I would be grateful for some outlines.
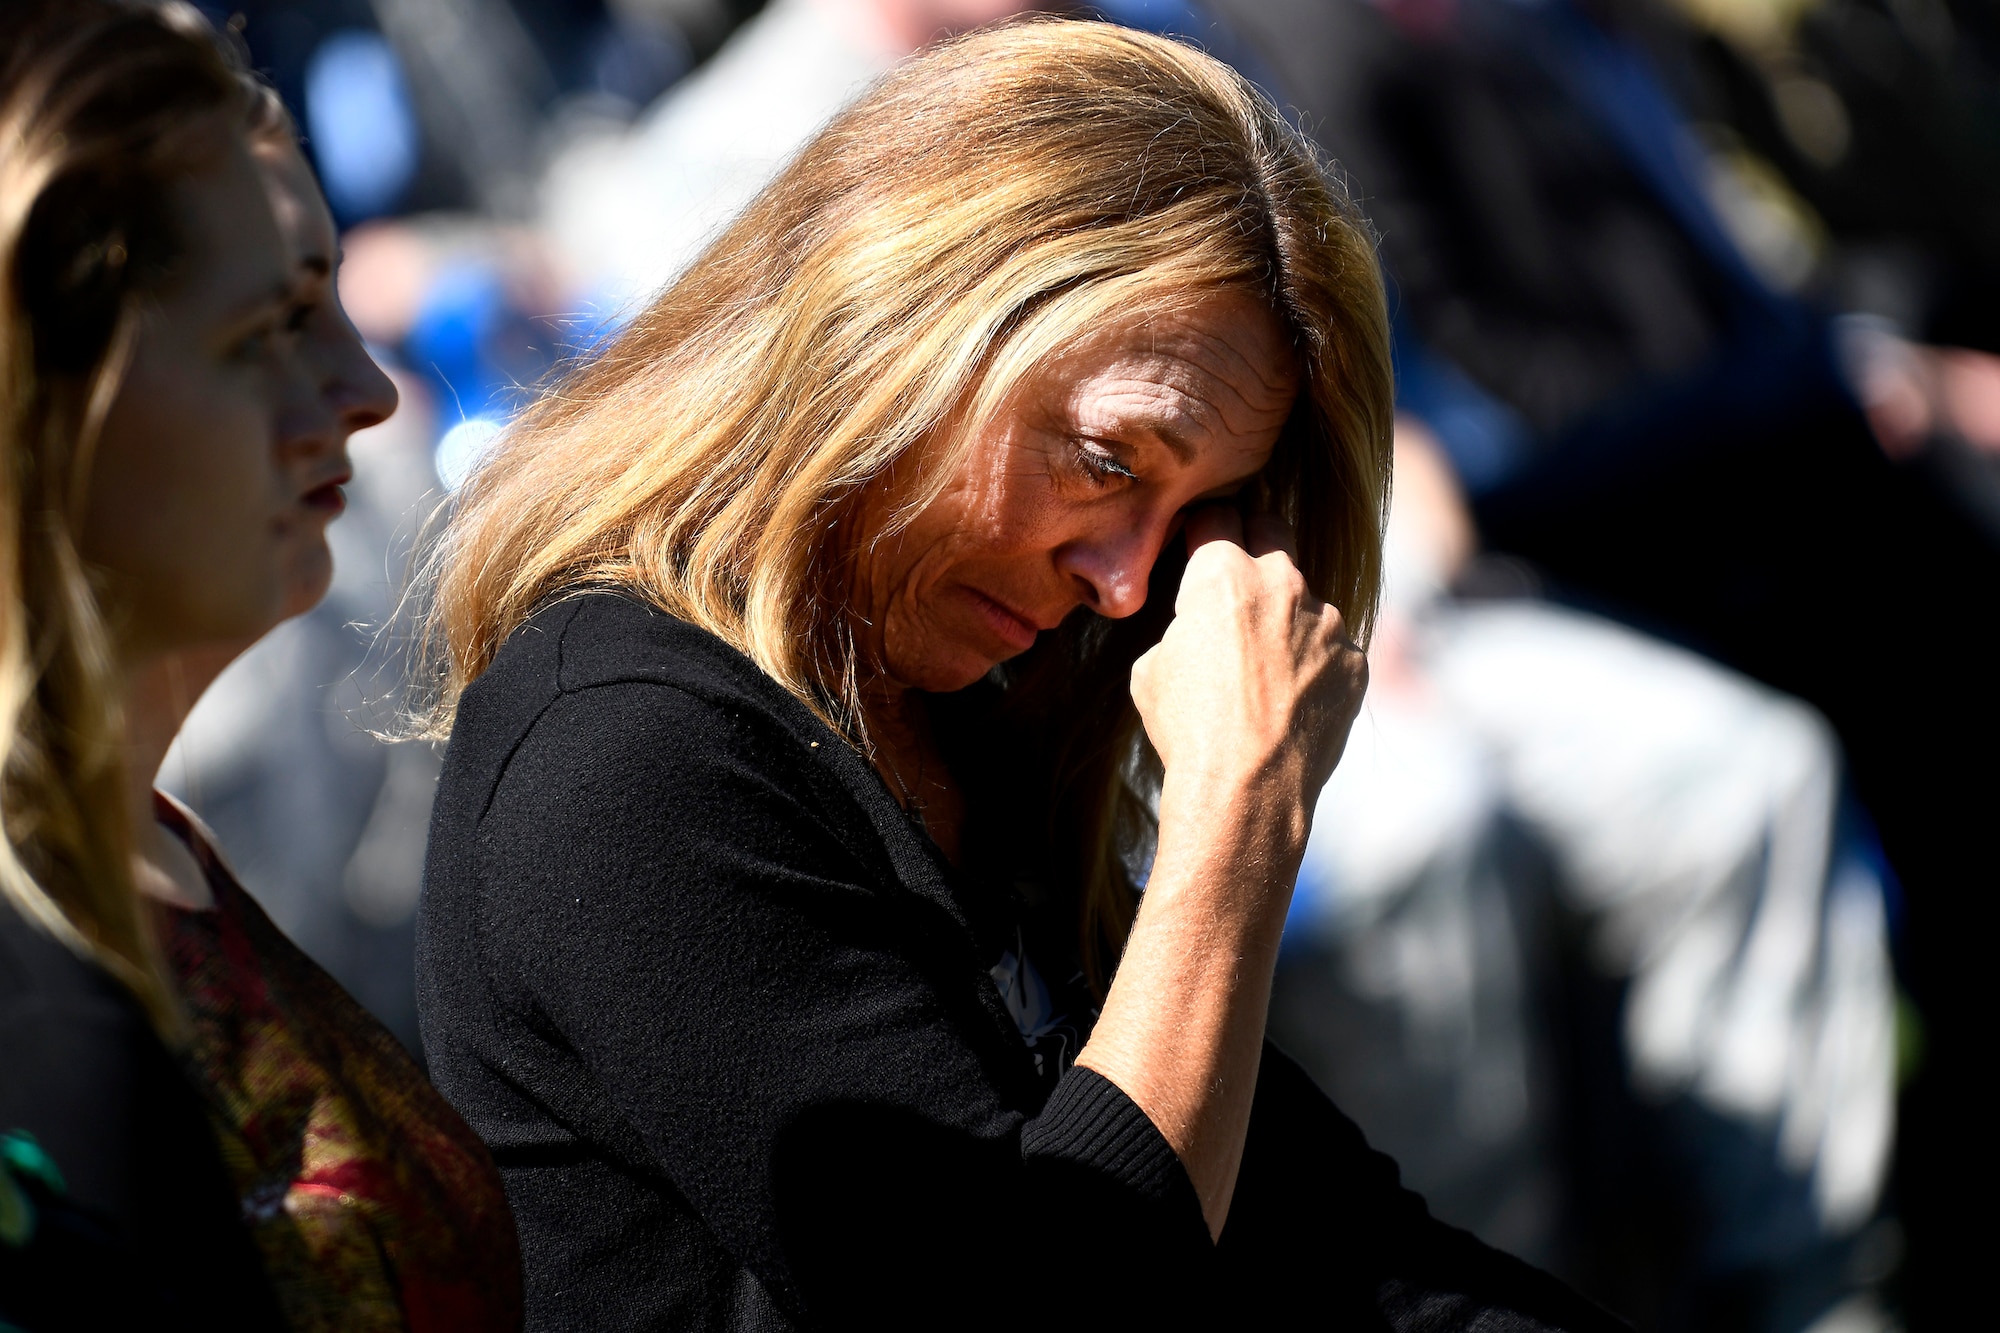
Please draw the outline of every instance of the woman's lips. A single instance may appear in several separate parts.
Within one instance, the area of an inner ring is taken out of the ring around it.
[[[342,485],[348,478],[342,477],[325,482],[301,496],[301,503],[307,510],[330,519],[342,513],[347,505]]]
[[[1038,627],[996,600],[974,590],[967,589],[974,604],[1000,640],[1010,648],[1012,653],[1024,652],[1033,646],[1039,633]]]

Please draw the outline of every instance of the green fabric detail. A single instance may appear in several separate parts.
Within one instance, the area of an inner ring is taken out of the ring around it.
[[[16,1173],[37,1178],[52,1191],[59,1194],[66,1193],[66,1183],[56,1163],[30,1132],[17,1129],[0,1136],[0,1161]]]
[[[35,1235],[38,1217],[34,1202],[22,1185],[28,1179],[36,1180],[53,1193],[62,1194],[66,1188],[61,1172],[53,1160],[30,1133],[17,1130],[0,1135],[0,1242],[15,1248],[25,1247]],[[0,1333],[7,1333],[7,1326],[0,1323]]]

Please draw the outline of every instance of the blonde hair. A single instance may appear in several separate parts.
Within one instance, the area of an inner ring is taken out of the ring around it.
[[[862,490],[907,458],[921,477],[904,523],[948,480],[980,423],[1029,369],[1110,321],[1143,321],[1219,288],[1247,289],[1267,301],[1291,336],[1304,378],[1299,401],[1261,482],[1262,502],[1298,525],[1302,572],[1364,637],[1376,604],[1390,456],[1391,390],[1384,294],[1370,234],[1305,138],[1236,73],[1192,47],[1100,23],[1037,19],[967,36],[906,62],[824,130],[690,268],[603,351],[529,408],[461,493],[430,568],[431,734],[448,731],[456,701],[514,630],[550,600],[592,587],[622,588],[730,643],[851,739],[861,739],[854,689],[862,671],[847,620],[849,561]],[[1083,625],[1028,655],[1064,658],[1065,693],[1083,676],[1105,687],[1109,718],[1056,721],[1081,776],[1048,794],[1090,808],[1064,874],[1082,891],[1089,938],[1123,939],[1132,887],[1113,846],[1131,824],[1133,755],[1146,753],[1123,680],[1140,646]],[[1038,679],[1032,660],[1010,664],[1011,681]]]
[[[234,118],[246,115],[244,84],[212,30],[187,6],[144,6],[99,0],[11,0],[0,19],[0,398],[5,457],[0,469],[0,795],[6,835],[0,850],[0,896],[24,917],[103,965],[133,990],[163,1034],[177,1031],[177,1010],[132,880],[118,670],[104,608],[76,543],[97,440],[131,355],[141,303],[175,271],[180,249],[166,199],[168,180],[211,156]]]

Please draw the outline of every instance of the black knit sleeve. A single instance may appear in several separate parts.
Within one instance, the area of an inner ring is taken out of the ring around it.
[[[1006,1070],[1023,1059],[973,993],[985,980],[961,928],[935,905],[904,891],[857,847],[852,816],[814,780],[815,753],[756,714],[655,683],[613,683],[556,696],[511,754],[478,826],[480,936],[493,999],[575,1058],[634,1139],[614,1151],[659,1174],[791,1318],[835,1325],[965,1327],[1033,1309],[1064,1317],[1143,1315],[1148,1306],[1185,1313],[1207,1288],[1215,1255],[1185,1171],[1145,1114],[1111,1083],[1073,1069],[1044,1106],[1029,1105]]]

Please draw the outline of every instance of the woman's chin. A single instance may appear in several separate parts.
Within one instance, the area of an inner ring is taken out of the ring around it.
[[[898,678],[913,688],[929,693],[952,693],[967,688],[983,679],[1004,658],[969,648],[961,649],[911,664],[896,673]]]
[[[279,620],[290,619],[311,610],[323,600],[331,589],[334,573],[331,552],[323,540],[292,556],[284,573],[283,599]]]

